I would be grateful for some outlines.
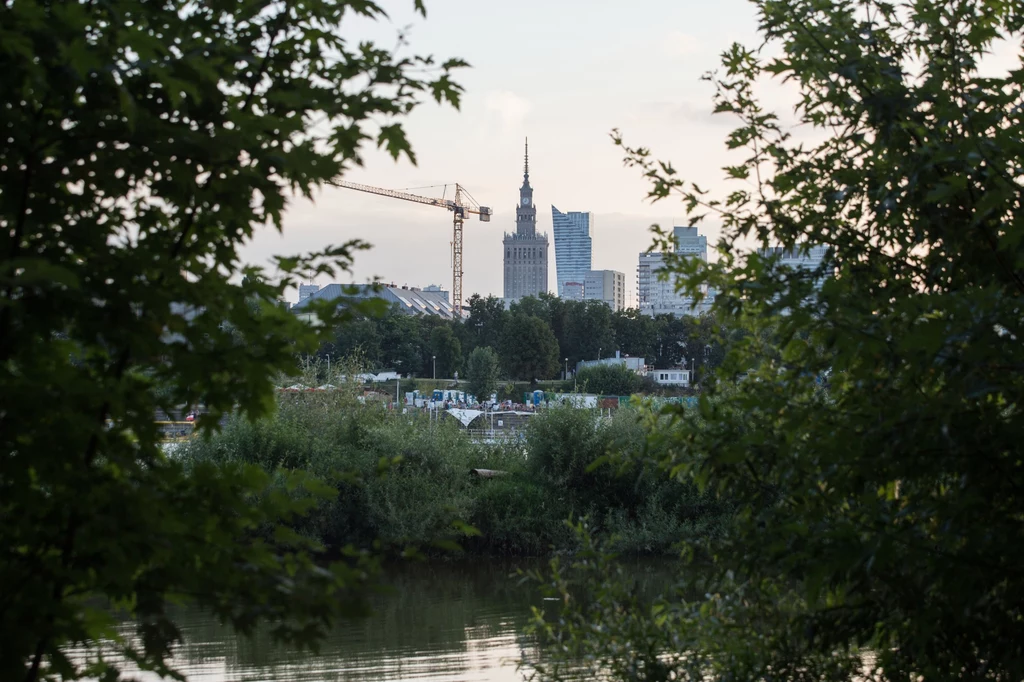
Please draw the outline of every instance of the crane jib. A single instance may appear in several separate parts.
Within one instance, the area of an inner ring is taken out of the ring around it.
[[[454,315],[458,317],[462,316],[462,232],[463,222],[467,214],[474,214],[479,216],[480,221],[488,223],[493,212],[491,208],[483,206],[477,206],[475,201],[464,188],[456,183],[455,200],[425,197],[408,193],[339,180],[329,183],[336,186],[392,198],[444,208],[453,212],[453,229],[452,252],[453,280],[452,302]],[[463,197],[468,197],[470,206],[463,205]]]

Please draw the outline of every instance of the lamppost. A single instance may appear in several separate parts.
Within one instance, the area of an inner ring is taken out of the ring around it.
[[[330,358],[330,354],[326,354],[327,362],[327,383],[330,383],[331,381]]]
[[[599,346],[597,360],[600,361],[601,357],[601,352],[602,350]]]
[[[568,358],[565,358],[565,370],[564,379],[567,380],[568,376],[568,371],[567,366]]]
[[[433,379],[436,380],[436,355],[432,355],[433,369]]]

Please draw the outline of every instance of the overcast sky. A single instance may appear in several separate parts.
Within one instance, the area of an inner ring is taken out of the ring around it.
[[[464,241],[464,294],[502,294],[502,237],[512,230],[522,175],[523,138],[530,138],[530,172],[540,231],[551,233],[551,204],[563,211],[592,211],[595,215],[593,267],[625,272],[629,303],[635,303],[637,256],[651,244],[650,224],[683,224],[684,209],[678,201],[645,202],[648,185],[636,170],[623,167],[621,154],[609,139],[609,130],[619,127],[630,146],[648,146],[657,158],[671,161],[682,177],[714,190],[723,188],[721,167],[737,161],[726,153],[724,139],[737,122],[724,115],[710,115],[712,88],[699,77],[720,65],[720,54],[733,42],[758,45],[754,7],[744,0],[427,0],[426,20],[413,13],[413,0],[379,0],[390,16],[389,22],[354,20],[342,28],[347,37],[392,46],[401,30],[408,34],[407,53],[463,58],[473,66],[457,75],[466,92],[461,111],[428,102],[405,120],[419,166],[367,149],[365,167],[348,172],[346,180],[395,189],[459,182],[494,213],[491,223],[467,222]],[[312,202],[294,201],[288,209],[283,237],[268,228],[242,252],[247,261],[263,264],[274,254],[296,254],[359,237],[375,248],[358,256],[352,280],[360,283],[374,278],[412,286],[439,284],[451,289],[451,217],[441,209],[330,187]],[[1021,44],[1016,41],[999,44],[980,66],[984,75],[1002,75],[1008,68],[1020,66]],[[774,81],[758,89],[762,104],[789,121],[795,91]],[[549,289],[555,291],[555,260],[551,253]],[[703,229],[712,241],[718,236],[713,225]],[[812,132],[800,127],[789,131],[799,137]]]
[[[391,21],[350,23],[345,34],[391,46],[400,30],[408,28],[409,52],[462,57],[472,65],[457,76],[466,89],[461,111],[427,102],[407,119],[407,127],[419,164],[396,163],[382,152],[367,150],[365,168],[350,171],[347,180],[395,189],[459,182],[494,213],[491,223],[467,222],[464,241],[464,293],[502,294],[502,233],[512,231],[522,174],[524,137],[530,139],[530,168],[540,231],[551,233],[551,204],[564,211],[592,211],[595,215],[593,268],[624,271],[630,298],[635,297],[637,255],[650,245],[649,225],[682,223],[683,205],[671,199],[652,205],[644,200],[648,186],[636,170],[623,167],[621,154],[608,137],[611,128],[620,128],[629,143],[651,147],[660,158],[670,159],[685,177],[714,187],[726,162],[724,139],[734,122],[710,114],[711,88],[699,76],[718,65],[720,53],[734,40],[754,44],[756,23],[752,6],[744,0],[522,0],[514,1],[428,0],[426,21],[412,13],[412,0],[384,0]],[[288,210],[283,238],[270,229],[259,235],[243,252],[248,260],[262,263],[273,254],[301,252],[360,237],[375,247],[357,258],[353,280],[361,282],[375,277],[413,286],[436,284],[451,288],[451,217],[443,210],[332,187],[311,202],[294,201]],[[555,290],[555,264],[552,250],[549,289]]]

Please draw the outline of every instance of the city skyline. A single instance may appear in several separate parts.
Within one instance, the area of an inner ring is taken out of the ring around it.
[[[640,31],[623,32],[621,5],[602,1],[549,4],[528,0],[513,7],[472,4],[462,0],[427,0],[427,20],[418,19],[407,0],[384,1],[392,23],[377,25],[353,17],[346,32],[354,40],[372,39],[391,47],[400,31],[409,38],[403,54],[434,53],[438,58],[463,57],[473,66],[455,75],[466,90],[461,111],[428,103],[404,120],[419,166],[395,161],[371,144],[362,151],[364,166],[350,168],[343,177],[350,181],[438,197],[442,190],[424,187],[457,181],[495,212],[490,223],[467,222],[464,239],[464,299],[475,293],[501,297],[503,288],[501,260],[503,234],[515,221],[515,198],[508,190],[520,185],[523,137],[531,140],[531,178],[543,206],[579,207],[592,213],[601,230],[593,246],[592,266],[626,272],[627,297],[635,301],[635,254],[651,246],[650,224],[669,226],[684,219],[683,205],[667,201],[652,206],[645,199],[649,185],[635,169],[623,168],[621,151],[608,136],[617,127],[631,144],[644,144],[692,178],[713,187],[728,159],[724,142],[732,124],[725,116],[711,117],[712,88],[699,77],[719,64],[718,55],[735,39],[755,42],[755,17],[745,0],[723,0],[713,8],[697,2],[640,1],[629,13],[641,20]],[[283,239],[271,229],[261,231],[243,253],[250,262],[266,263],[272,255],[306,252],[357,237],[374,246],[356,256],[351,282],[364,282],[374,278],[415,286],[451,282],[451,221],[442,211],[336,188],[324,188],[311,201],[295,199],[285,213]],[[545,210],[538,217],[538,231],[552,234],[551,215]],[[557,292],[555,268],[549,266],[548,291]],[[503,28],[499,31],[477,32],[480,21]],[[529,35],[530,50],[523,50],[522,35]],[[695,21],[703,26],[699,35],[691,31]]]
[[[534,141],[534,183],[543,189],[544,204],[585,207],[601,228],[593,249],[593,264],[627,273],[627,299],[636,304],[636,254],[651,246],[650,224],[668,228],[685,222],[685,207],[673,198],[651,205],[645,198],[651,186],[636,169],[623,167],[621,150],[609,140],[609,131],[618,127],[628,144],[648,147],[656,158],[670,161],[682,177],[718,195],[727,187],[721,167],[738,162],[742,155],[726,151],[725,137],[740,124],[728,114],[711,115],[713,87],[700,76],[721,67],[720,55],[736,40],[752,48],[760,45],[753,8],[747,1],[638,0],[629,6],[630,25],[627,31],[620,2],[569,0],[554,4],[528,0],[512,5],[472,3],[468,0],[426,0],[427,19],[417,17],[409,0],[383,0],[391,21],[378,24],[355,17],[346,19],[351,40],[376,40],[390,49],[401,32],[409,41],[402,54],[433,53],[440,59],[458,55],[474,67],[456,74],[465,91],[461,112],[428,102],[404,121],[419,164],[397,162],[370,143],[362,150],[363,166],[350,168],[343,178],[369,185],[441,195],[423,186],[459,182],[494,213],[491,223],[468,222],[465,231],[464,294],[502,295],[501,246],[504,231],[514,222],[515,205],[508,188],[518,186],[523,137]],[[443,211],[327,187],[310,200],[294,200],[285,213],[283,238],[271,228],[262,229],[241,254],[249,263],[266,264],[273,255],[307,252],[355,238],[372,243],[373,249],[357,254],[351,281],[364,282],[374,278],[417,286],[451,282],[451,221]],[[783,126],[793,125],[794,86],[766,80],[756,91],[764,107],[779,115]],[[996,45],[987,66],[1016,64],[1014,45]],[[712,220],[699,225],[712,245],[717,241],[719,225]],[[551,233],[550,215],[539,215],[538,230]],[[549,268],[548,291],[557,291],[554,268]],[[807,134],[806,128],[790,128],[795,140]],[[481,22],[502,30],[478,31]],[[523,36],[529,36],[530,50],[523,49]]]

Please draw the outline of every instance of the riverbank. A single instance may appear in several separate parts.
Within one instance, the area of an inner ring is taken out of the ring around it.
[[[292,523],[296,532],[318,539],[333,553],[350,544],[365,546],[376,541],[395,553],[412,545],[427,553],[440,553],[458,521],[472,525],[481,534],[454,538],[467,554],[485,556],[541,556],[575,547],[565,519],[587,517],[595,533],[613,540],[617,551],[640,555],[666,554],[681,539],[696,539],[720,532],[727,511],[724,505],[687,484],[671,481],[648,468],[602,466],[590,471],[590,463],[609,452],[640,453],[647,440],[635,410],[623,409],[602,420],[596,411],[566,408],[550,410],[531,419],[523,441],[475,444],[454,421],[431,422],[425,415],[403,415],[360,404],[344,395],[300,394],[283,398],[274,417],[253,424],[234,417],[211,440],[193,439],[177,447],[174,456],[190,463],[244,463],[257,465],[280,480],[279,470],[300,471],[337,489],[337,493],[319,501],[308,514]],[[504,475],[486,479],[469,474],[472,469],[500,470]]]

